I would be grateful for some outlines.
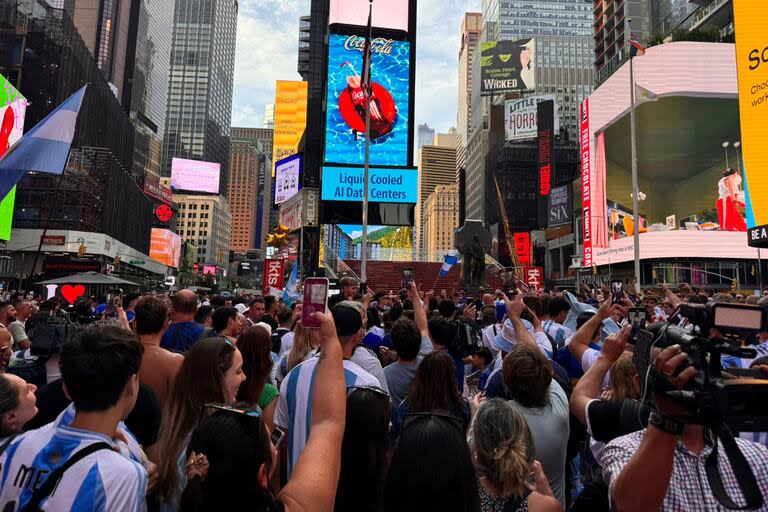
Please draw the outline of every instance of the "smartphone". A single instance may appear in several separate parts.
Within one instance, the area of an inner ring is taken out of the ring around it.
[[[303,328],[319,328],[321,323],[311,315],[316,312],[326,313],[327,309],[327,303],[329,283],[328,278],[321,278],[312,277],[304,279],[304,292],[302,314],[301,319]]]
[[[407,269],[403,270],[403,282],[406,287],[407,287],[408,283],[412,282],[413,280],[413,273],[412,269]]]
[[[639,334],[640,330],[645,328],[647,317],[647,312],[645,308],[633,308],[635,307],[629,309],[628,316],[628,321],[631,326],[630,339],[629,337],[630,343],[634,344]]]
[[[272,432],[270,438],[273,445],[275,449],[278,449],[281,443],[284,438],[286,433],[283,429],[279,427],[275,427]]]
[[[360,295],[364,297],[368,292],[368,290],[367,283],[363,282],[362,281],[359,285],[359,291]]]
[[[517,294],[518,282],[513,272],[511,275],[507,285],[506,296],[511,297]]]
[[[620,304],[623,298],[624,294],[623,285],[623,281],[619,280],[611,280],[611,284],[612,304]]]

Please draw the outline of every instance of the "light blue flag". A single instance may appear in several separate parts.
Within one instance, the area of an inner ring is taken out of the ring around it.
[[[27,171],[33,171],[60,175],[64,172],[71,145],[74,135],[77,118],[87,86],[83,86],[63,103],[37,124],[6,152],[0,160],[0,199],[4,198],[23,176]]]
[[[282,295],[284,303],[290,307],[293,303],[299,299],[301,295],[297,292],[297,277],[298,261],[295,261],[292,268],[291,274],[286,284]]]
[[[443,277],[447,276],[452,266],[456,264],[458,260],[457,256],[453,255],[447,255],[444,257],[444,261],[439,274],[439,277]]]

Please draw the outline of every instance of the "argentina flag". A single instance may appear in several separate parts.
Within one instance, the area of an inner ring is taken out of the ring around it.
[[[439,277],[443,277],[447,276],[452,266],[458,262],[458,258],[453,255],[447,255],[444,257],[444,261],[439,274]]]
[[[27,171],[33,171],[60,175],[64,172],[74,134],[78,114],[86,89],[85,85],[37,124],[6,152],[0,160],[0,200],[4,198],[23,176]]]

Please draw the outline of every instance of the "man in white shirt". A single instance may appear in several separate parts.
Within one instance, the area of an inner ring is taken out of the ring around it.
[[[147,483],[147,473],[140,463],[123,456],[118,438],[118,426],[134,407],[139,389],[138,374],[143,348],[131,332],[120,328],[99,326],[86,329],[72,341],[62,347],[60,362],[65,391],[72,400],[77,412],[69,425],[59,424],[53,427],[31,431],[14,440],[8,448],[3,469],[0,493],[0,509],[23,510],[34,498],[40,498],[47,510],[114,510],[137,511],[144,506]],[[39,494],[52,474],[59,473],[70,459],[78,460],[62,473],[59,481],[44,497]]]

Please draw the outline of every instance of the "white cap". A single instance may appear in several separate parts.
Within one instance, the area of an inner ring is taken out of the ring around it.
[[[264,322],[259,322],[255,324],[255,325],[263,328],[267,330],[268,333],[271,337],[272,331],[272,329],[270,325]]]
[[[234,306],[237,311],[242,314],[243,314],[249,309],[243,303],[239,303]]]

